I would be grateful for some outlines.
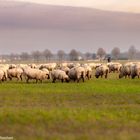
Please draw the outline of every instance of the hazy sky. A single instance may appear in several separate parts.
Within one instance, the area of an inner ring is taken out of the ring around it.
[[[128,51],[129,46],[133,45],[140,50],[140,14],[125,14],[119,13],[105,12],[94,10],[92,14],[92,10],[79,8],[80,13],[76,11],[76,8],[71,8],[72,10],[65,13],[66,8],[55,8],[54,6],[51,11],[48,7],[50,6],[40,6],[32,5],[30,6],[16,6],[17,9],[9,8],[1,8],[0,15],[0,54],[15,53],[19,53],[24,51],[31,52],[34,50],[40,50],[49,49],[54,52],[56,52],[61,49],[67,52],[74,48],[82,52],[96,52],[99,47],[103,47],[106,51],[110,52],[113,47],[119,47],[123,51]],[[15,1],[33,2],[37,3],[57,5],[78,6],[89,7],[106,10],[110,10],[130,12],[140,12],[140,0],[0,0],[0,7],[2,1],[7,5],[6,1],[13,1],[13,3],[10,2],[10,7]],[[70,16],[68,21],[67,15]],[[44,11],[48,10],[48,14]],[[58,21],[56,17],[60,17]],[[30,24],[29,28],[25,28]],[[60,18],[65,17],[62,19]],[[7,27],[9,28],[2,28]]]
[[[62,5],[79,6],[90,7],[106,10],[124,11],[127,12],[140,12],[140,0],[19,0],[17,1],[22,1],[33,2],[47,4]]]

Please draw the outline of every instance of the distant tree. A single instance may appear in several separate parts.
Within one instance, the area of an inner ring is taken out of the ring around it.
[[[41,56],[41,52],[39,51],[33,51],[32,54],[32,56],[34,60],[35,61],[39,62]]]
[[[104,49],[103,48],[99,48],[97,52],[97,54],[100,58],[101,60],[106,54],[106,53]]]
[[[79,53],[74,49],[72,49],[69,54],[70,60],[72,60],[73,61],[78,59]]]
[[[130,59],[134,59],[135,55],[136,55],[137,51],[135,47],[136,46],[131,46],[128,51],[128,54]]]
[[[86,52],[85,55],[87,60],[91,58],[92,54],[90,52]]]
[[[26,52],[22,52],[20,56],[21,60],[26,61],[29,59],[29,54]]]
[[[45,59],[50,61],[50,60],[53,56],[52,52],[50,50],[46,49],[47,50],[44,50],[43,54],[45,58]]]
[[[92,59],[96,59],[96,54],[94,52],[92,55]]]
[[[120,49],[118,47],[114,47],[116,48],[113,48],[111,53],[114,58],[117,59],[118,59],[118,58],[120,54]]]
[[[59,50],[57,53],[57,55],[60,61],[62,61],[63,60],[65,56],[65,52],[63,50]]]
[[[19,55],[17,54],[11,53],[10,56],[10,61],[15,61],[19,59]]]

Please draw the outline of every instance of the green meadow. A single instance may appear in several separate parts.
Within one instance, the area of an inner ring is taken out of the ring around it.
[[[9,81],[4,83],[0,83],[0,136],[6,136],[13,137],[14,140],[94,140],[135,140],[139,139],[140,135],[140,79],[118,79],[118,74],[111,74],[108,79],[99,79],[91,78],[93,79],[88,81],[87,79],[85,83],[72,83],[74,82],[67,83],[63,83],[57,82],[52,84],[51,81],[46,81],[37,84],[33,81],[28,84],[24,82]]]

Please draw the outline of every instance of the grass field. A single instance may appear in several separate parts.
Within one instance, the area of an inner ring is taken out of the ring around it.
[[[27,84],[23,82],[8,82],[0,84],[0,136],[10,136],[14,137],[14,140],[91,140],[132,140],[139,139],[140,135],[140,80],[138,79],[130,80],[132,79],[123,79],[119,80],[115,74],[113,74],[107,79],[93,79],[84,83],[62,83],[64,84],[58,82],[54,84],[50,82],[45,82],[42,84],[37,84],[33,83]]]

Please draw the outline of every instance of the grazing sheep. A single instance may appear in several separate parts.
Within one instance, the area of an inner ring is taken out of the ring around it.
[[[1,69],[4,73],[4,79],[2,80],[6,81],[8,76],[7,75],[7,70],[9,69],[9,65],[1,65],[0,67],[0,71]]]
[[[36,64],[29,64],[28,66],[33,69],[35,69],[37,67]]]
[[[9,65],[9,69],[12,69],[18,67],[14,64],[10,64],[12,65]]]
[[[12,80],[12,78],[17,78],[17,80],[20,80],[20,78],[22,82],[23,69],[19,68],[11,68],[13,69],[8,69],[7,71],[7,75],[10,80]]]
[[[50,73],[48,69],[44,68],[40,70],[43,71],[44,71],[48,77],[47,79],[50,79]]]
[[[104,65],[101,66],[97,68],[96,67],[95,77],[98,78],[101,76],[101,79],[105,74],[105,78],[107,78],[109,71],[109,70],[108,66]]]
[[[45,68],[49,70],[50,71],[54,70],[56,68],[57,64],[55,63],[49,63],[47,64],[42,64],[39,69],[41,69]]]
[[[27,84],[31,78],[32,81],[32,79],[36,80],[36,84],[38,81],[38,79],[41,83],[43,81],[41,80],[49,79],[48,71],[46,72],[47,71],[43,71],[38,69],[34,69],[27,67],[29,68],[25,68],[24,70],[24,74],[27,79],[26,80]]]
[[[137,65],[132,66],[131,71],[131,76],[133,80],[137,75],[138,79],[140,76],[140,65],[137,64]]]
[[[69,82],[69,77],[68,76],[64,71],[60,70],[53,70],[51,73],[51,77],[53,81],[51,82],[55,83],[56,80],[61,80],[62,84],[64,81]]]
[[[4,81],[4,77],[5,75],[3,70],[0,70],[0,80],[1,82]]]
[[[67,67],[68,65],[68,63],[64,62],[66,63],[62,63],[58,66],[63,67]]]
[[[68,74],[70,70],[70,68],[66,67],[61,67],[60,69],[66,73],[68,76]]]
[[[127,78],[127,75],[130,79],[131,71],[131,66],[129,65],[125,65],[123,66],[122,66],[121,70],[120,68],[119,78],[123,78],[123,77]]]
[[[97,68],[103,64],[100,63],[88,63],[88,64],[91,68],[93,70]]]
[[[85,69],[82,67],[75,67],[71,69],[70,70],[68,74],[69,78],[75,81],[77,80],[77,82],[79,82],[81,78],[83,81],[84,82],[86,74]]]
[[[67,67],[71,69],[72,68],[74,67],[74,63],[69,63],[68,62]]]
[[[113,72],[116,73],[114,72],[119,72],[122,66],[122,64],[118,63],[108,63],[107,65],[109,68],[109,73]]]
[[[81,66],[85,69],[86,76],[88,79],[89,80],[92,76],[92,71],[91,67],[87,65],[86,65]]]

